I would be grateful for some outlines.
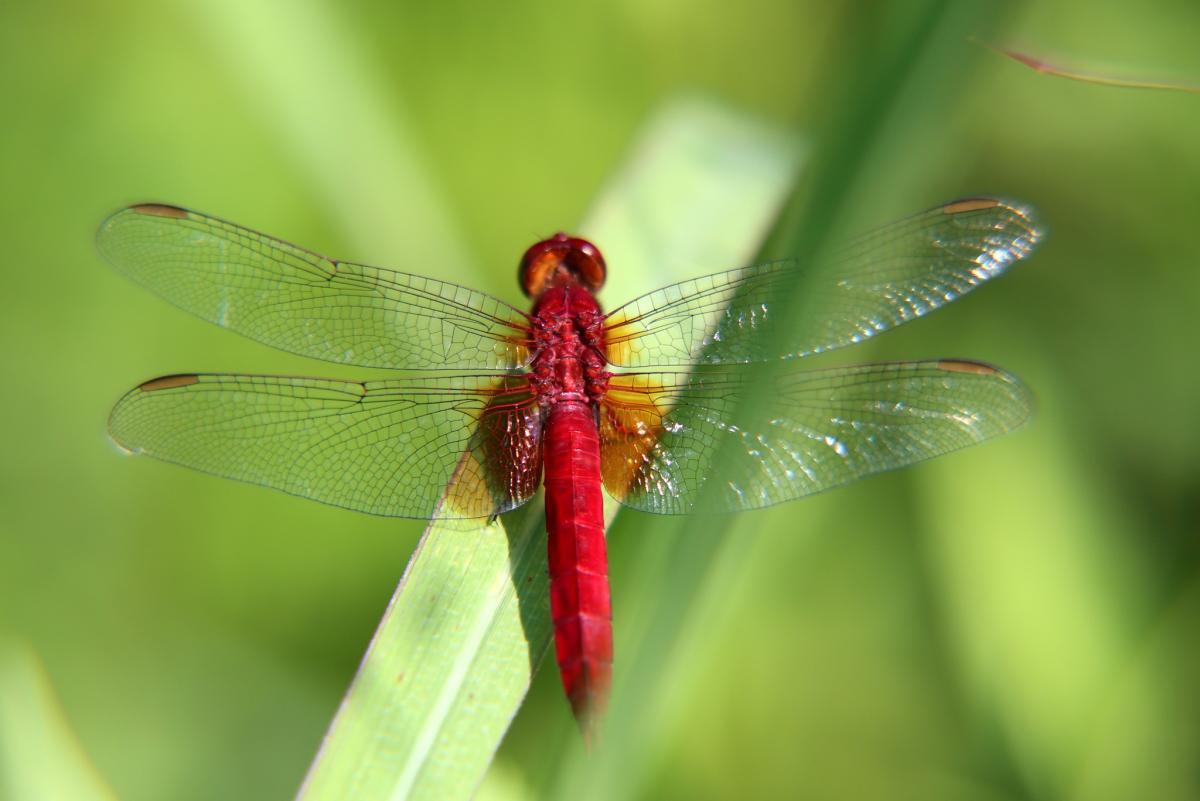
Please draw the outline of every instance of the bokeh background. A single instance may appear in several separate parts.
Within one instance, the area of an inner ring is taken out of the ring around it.
[[[153,375],[181,371],[330,372],[197,321],[120,278],[97,259],[92,236],[103,216],[131,201],[161,200],[202,209],[337,255],[470,284],[515,302],[514,259],[533,239],[577,222],[652,112],[685,91],[814,141],[813,160],[828,157],[821,134],[899,31],[929,21],[922,3],[820,2],[413,3],[201,2],[6,3],[0,13],[0,227],[5,256],[0,339],[0,627],[7,666],[34,661],[82,758],[118,799],[286,799],[295,791],[420,533],[420,522],[374,519],[143,460],[121,459],[105,438],[105,414],[124,390]],[[963,355],[1002,364],[1035,388],[1040,410],[1032,427],[997,443],[739,520],[705,582],[677,673],[669,721],[629,792],[636,798],[1188,799],[1200,797],[1200,375],[1196,365],[1200,200],[1200,96],[1120,90],[1041,76],[958,37],[927,55],[930,94],[912,86],[860,173],[861,222],[881,222],[957,196],[995,192],[1035,204],[1050,232],[1036,257],[983,291],[850,354],[855,360]],[[979,37],[1138,76],[1200,80],[1200,7],[1190,0],[1108,5],[1056,0],[981,11]],[[541,670],[480,794],[533,799],[550,794],[573,728],[551,663]],[[639,547],[661,524],[631,513],[611,533],[617,622],[656,604],[654,578],[637,570]],[[27,746],[37,740],[9,669],[0,672],[0,769],[66,770]],[[653,264],[632,268],[654,286]]]

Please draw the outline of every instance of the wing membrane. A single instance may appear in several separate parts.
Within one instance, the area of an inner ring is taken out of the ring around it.
[[[601,414],[604,478],[607,491],[626,505],[649,513],[682,514],[694,509],[702,492],[715,493],[720,507],[731,511],[764,507],[846,484],[863,477],[916,463],[1019,428],[1031,412],[1029,392],[1012,376],[978,362],[944,360],[874,364],[817,371],[795,371],[789,363],[771,388],[751,384],[755,375],[745,368],[725,368],[694,373],[634,373],[614,377]],[[770,399],[762,430],[742,431],[733,419],[748,392],[763,392]]]
[[[986,197],[948,203],[885,227],[850,242],[835,253],[828,270],[817,276],[806,276],[803,267],[790,259],[711,275],[665,287],[614,310],[606,319],[608,358],[615,365],[637,368],[691,364],[730,364],[806,355],[853,344],[939,308],[1000,273],[1029,254],[1042,235],[1030,208]],[[802,290],[813,320],[781,344],[763,329],[773,317],[779,298],[790,296]]]
[[[428,518],[445,494],[442,516],[470,518],[492,515],[519,506],[535,492],[541,475],[540,412],[527,383],[521,376],[454,376],[363,382],[274,376],[189,374],[155,379],[132,390],[119,401],[110,416],[110,435],[125,449],[226,477],[274,488],[337,506],[380,515]]]
[[[330,259],[279,240],[213,217],[171,206],[141,205],[119,211],[103,223],[96,238],[102,255],[120,272],[195,315],[282,350],[334,362],[392,369],[509,369],[523,366],[529,359],[527,322],[523,313],[491,296],[430,278]]]

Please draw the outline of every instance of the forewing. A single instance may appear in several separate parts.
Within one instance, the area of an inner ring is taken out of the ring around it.
[[[629,367],[743,363],[818,353],[855,343],[944,306],[1028,255],[1042,235],[1030,209],[1010,202],[988,198],[974,198],[947,204],[895,223],[854,240],[835,251],[827,268],[818,275],[806,275],[803,265],[784,260],[711,275],[673,285],[641,297],[611,312],[606,319],[607,357],[612,364]],[[792,297],[803,292],[802,309],[810,313],[803,327],[783,326],[768,333],[761,329],[774,320],[780,297]]]
[[[273,488],[340,507],[386,516],[426,518],[442,500],[441,517],[482,517],[506,511],[526,501],[537,488],[541,470],[540,413],[525,378],[518,376],[454,376],[363,382],[276,376],[187,374],[154,379],[128,392],[110,413],[109,434],[122,448],[214,474]]]
[[[724,368],[695,373],[641,373],[616,376],[601,411],[604,477],[607,491],[627,506],[652,513],[681,514],[694,510],[704,491],[718,508],[732,511],[764,507],[843,485],[866,476],[909,465],[989,439],[1019,427],[1030,415],[1031,399],[1017,378],[978,362],[945,360],[874,364],[817,371],[795,371],[789,362],[770,386],[753,385],[754,373],[746,368]],[[749,392],[762,392],[767,400],[763,426],[754,432],[738,428],[734,418]]]
[[[463,287],[425,277],[331,259],[217,218],[171,206],[139,205],[119,211],[104,222],[96,236],[100,252],[119,271],[173,303],[202,318],[279,349],[334,362],[392,369],[508,369],[523,366],[529,359],[528,321],[520,311],[490,296]]]

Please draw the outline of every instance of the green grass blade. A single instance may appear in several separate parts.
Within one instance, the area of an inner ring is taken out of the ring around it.
[[[360,799],[454,799],[472,796],[550,644],[544,518],[539,500],[485,527],[435,520],[428,528],[396,592],[299,796],[304,801],[352,797]],[[613,273],[616,297],[701,269],[696,260],[727,266],[746,261],[791,183],[797,162],[795,144],[744,120],[694,101],[674,105],[659,115],[635,149],[630,161],[599,199],[583,230],[602,244]],[[724,227],[704,224],[713,218],[729,222]]]
[[[459,266],[466,263],[465,238],[459,234],[448,202],[428,168],[422,146],[395,102],[395,87],[388,85],[335,5],[322,3],[243,2],[217,0],[189,6],[229,73],[230,82],[240,87],[248,105],[258,110],[296,164],[297,173],[308,175],[317,196],[326,200],[328,213],[361,253],[401,254],[412,264],[428,263]],[[286,35],[279,35],[278,23],[287,19]]]
[[[764,248],[764,254],[792,254],[816,274],[821,269],[823,252],[843,229],[853,204],[864,195],[873,164],[899,111],[916,84],[946,100],[960,75],[937,72],[948,45],[989,28],[998,12],[983,5],[929,2],[912,16],[903,34],[856,75],[848,78],[830,94],[841,100],[837,112],[817,141],[812,174],[796,189]],[[671,546],[662,547],[654,560],[654,603],[642,604],[649,618],[618,633],[617,650],[631,655],[626,672],[615,677],[614,701],[608,721],[608,734],[597,753],[568,760],[560,772],[553,797],[607,801],[634,797],[646,776],[669,721],[668,711],[679,683],[675,678],[685,628],[704,596],[705,583],[718,563],[727,571],[736,569],[736,560],[721,550],[734,519],[702,504],[697,514],[676,525]],[[805,299],[802,285],[794,297],[780,299],[776,325],[804,325]],[[749,398],[739,417],[744,430],[757,431],[767,398]],[[773,365],[763,365],[764,377]]]
[[[75,801],[115,801],[116,797],[97,772],[81,746],[64,715],[44,668],[29,647],[17,642],[0,640],[0,798],[27,801],[52,801],[57,798]]]
[[[524,694],[533,669],[542,656],[549,637],[547,586],[540,504],[536,503],[486,527],[436,521],[429,526],[386,612],[354,682],[323,745],[300,797],[305,800],[348,797],[382,799],[469,797]]]
[[[1115,715],[1129,715],[1114,699],[1122,683],[1135,678],[1139,666],[1132,657],[1149,644],[1130,609],[1145,608],[1145,588],[1127,572],[1141,557],[1122,537],[1125,521],[1119,507],[1092,493],[1083,456],[1057,434],[1069,428],[1070,390],[1062,385],[1057,366],[1032,355],[1023,367],[1037,378],[1041,411],[1036,429],[983,452],[971,452],[956,463],[936,461],[913,479],[914,497],[926,543],[931,587],[945,599],[948,662],[969,703],[984,715],[1021,781],[1043,797],[1117,798],[1120,764],[1098,760],[1109,786],[1077,794],[1082,750],[1093,740],[1114,751],[1145,749],[1135,760],[1150,769],[1141,788],[1146,797],[1172,798],[1166,787],[1153,787],[1149,775],[1172,776],[1171,751],[1153,748],[1156,740],[1097,725]],[[1161,698],[1141,698],[1146,707],[1128,719],[1131,726],[1143,726],[1154,717],[1170,718],[1172,706]],[[1003,481],[979,481],[989,472]],[[969,521],[970,536],[964,536],[963,521]]]

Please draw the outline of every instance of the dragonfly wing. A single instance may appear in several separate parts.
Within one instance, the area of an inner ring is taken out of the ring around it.
[[[420,276],[331,259],[217,218],[171,206],[139,205],[119,211],[103,223],[96,237],[101,254],[119,271],[168,300],[202,318],[279,349],[334,362],[392,369],[509,369],[522,366],[530,359],[527,317],[498,299],[463,287]]]
[[[606,319],[607,356],[611,364],[636,368],[692,364],[733,364],[812,354],[856,343],[941,307],[1002,272],[1029,254],[1042,235],[1030,208],[991,198],[975,198],[947,204],[892,224],[854,240],[834,252],[826,271],[813,277],[792,259],[702,277],[665,287],[614,310]],[[802,290],[812,322],[781,344],[776,333],[761,330],[773,321],[779,297],[793,297]]]
[[[526,380],[519,376],[455,376],[359,382],[310,378],[245,375],[191,374],[156,378],[130,391],[116,404],[109,421],[110,435],[125,450],[350,509],[386,516],[429,518],[441,501],[441,516],[467,518],[488,516],[519,506],[536,491],[541,475],[540,411]]]
[[[764,391],[747,368],[725,368],[695,373],[632,373],[614,377],[601,414],[602,460],[606,489],[623,504],[647,512],[679,515],[695,509],[703,492],[715,494],[719,507],[731,511],[764,507],[843,485],[863,477],[919,462],[1014,430],[1029,417],[1032,399],[1017,378],[978,362],[943,360],[875,364],[815,371],[795,371],[789,363],[769,391],[764,426],[758,431],[745,431],[733,423],[747,393]]]

